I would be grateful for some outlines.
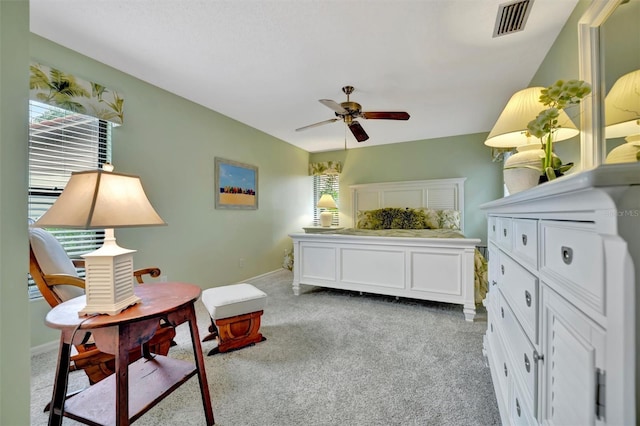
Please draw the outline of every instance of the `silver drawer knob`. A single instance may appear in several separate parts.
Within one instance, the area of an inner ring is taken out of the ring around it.
[[[572,263],[573,257],[573,250],[569,247],[563,246],[562,245],[561,250],[562,259],[565,264],[569,265]]]
[[[531,301],[532,303],[531,295],[529,291],[525,291],[525,297],[526,303],[528,307],[531,307]]]
[[[498,283],[497,282],[496,280],[492,280],[492,286],[494,286]]]
[[[506,363],[504,363],[504,372],[505,376],[508,376],[508,371]]]
[[[524,355],[524,361],[525,367],[527,372],[530,372],[531,367],[529,359],[526,353]]]
[[[505,308],[501,307],[501,315],[503,319],[505,315],[504,313],[504,309]]]
[[[516,409],[518,417],[521,417],[521,408],[517,397],[516,400]]]
[[[522,234],[522,243],[525,247],[527,244],[527,236],[526,234]]]
[[[501,271],[502,275],[504,275],[505,271],[504,265],[501,265]]]
[[[507,235],[507,229],[505,228],[503,228],[503,234],[505,238]]]

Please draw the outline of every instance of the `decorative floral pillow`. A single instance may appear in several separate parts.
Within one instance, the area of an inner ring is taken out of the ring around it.
[[[424,228],[425,218],[424,212],[415,209],[407,208],[383,208],[379,209],[359,212],[358,215],[357,227],[361,229],[420,229]]]
[[[441,210],[425,208],[382,208],[382,209],[359,211],[357,221],[356,227],[360,229],[449,229],[460,230],[460,212],[456,210]]]
[[[447,209],[440,211],[440,223],[439,227],[442,229],[449,229],[460,230],[460,211]]]

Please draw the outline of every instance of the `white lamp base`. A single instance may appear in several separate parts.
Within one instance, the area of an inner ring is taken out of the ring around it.
[[[330,227],[332,221],[333,215],[332,213],[327,211],[323,211],[320,215],[320,223],[322,227]]]
[[[86,275],[85,282],[86,306],[79,312],[79,316],[95,314],[101,314],[116,315],[128,307],[142,301],[134,294],[133,271],[133,254],[135,250],[124,249],[116,244],[112,229],[107,229],[103,246],[95,251],[84,255]]]

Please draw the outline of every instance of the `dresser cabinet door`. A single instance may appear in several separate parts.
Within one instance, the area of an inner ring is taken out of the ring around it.
[[[597,390],[596,377],[597,369],[604,365],[605,332],[597,325],[547,286],[543,284],[543,341],[544,367],[542,417],[540,422],[550,425],[579,425],[583,426],[605,424],[596,414],[596,394]]]

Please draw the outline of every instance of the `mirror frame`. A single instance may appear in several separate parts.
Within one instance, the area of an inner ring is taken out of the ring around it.
[[[590,84],[592,88],[592,94],[581,101],[581,109],[580,160],[580,170],[588,170],[603,164],[606,157],[606,142],[604,136],[604,100],[605,96],[604,63],[602,52],[602,42],[600,34],[600,27],[619,5],[629,0],[593,0],[581,18],[578,23],[579,73],[579,78]]]

